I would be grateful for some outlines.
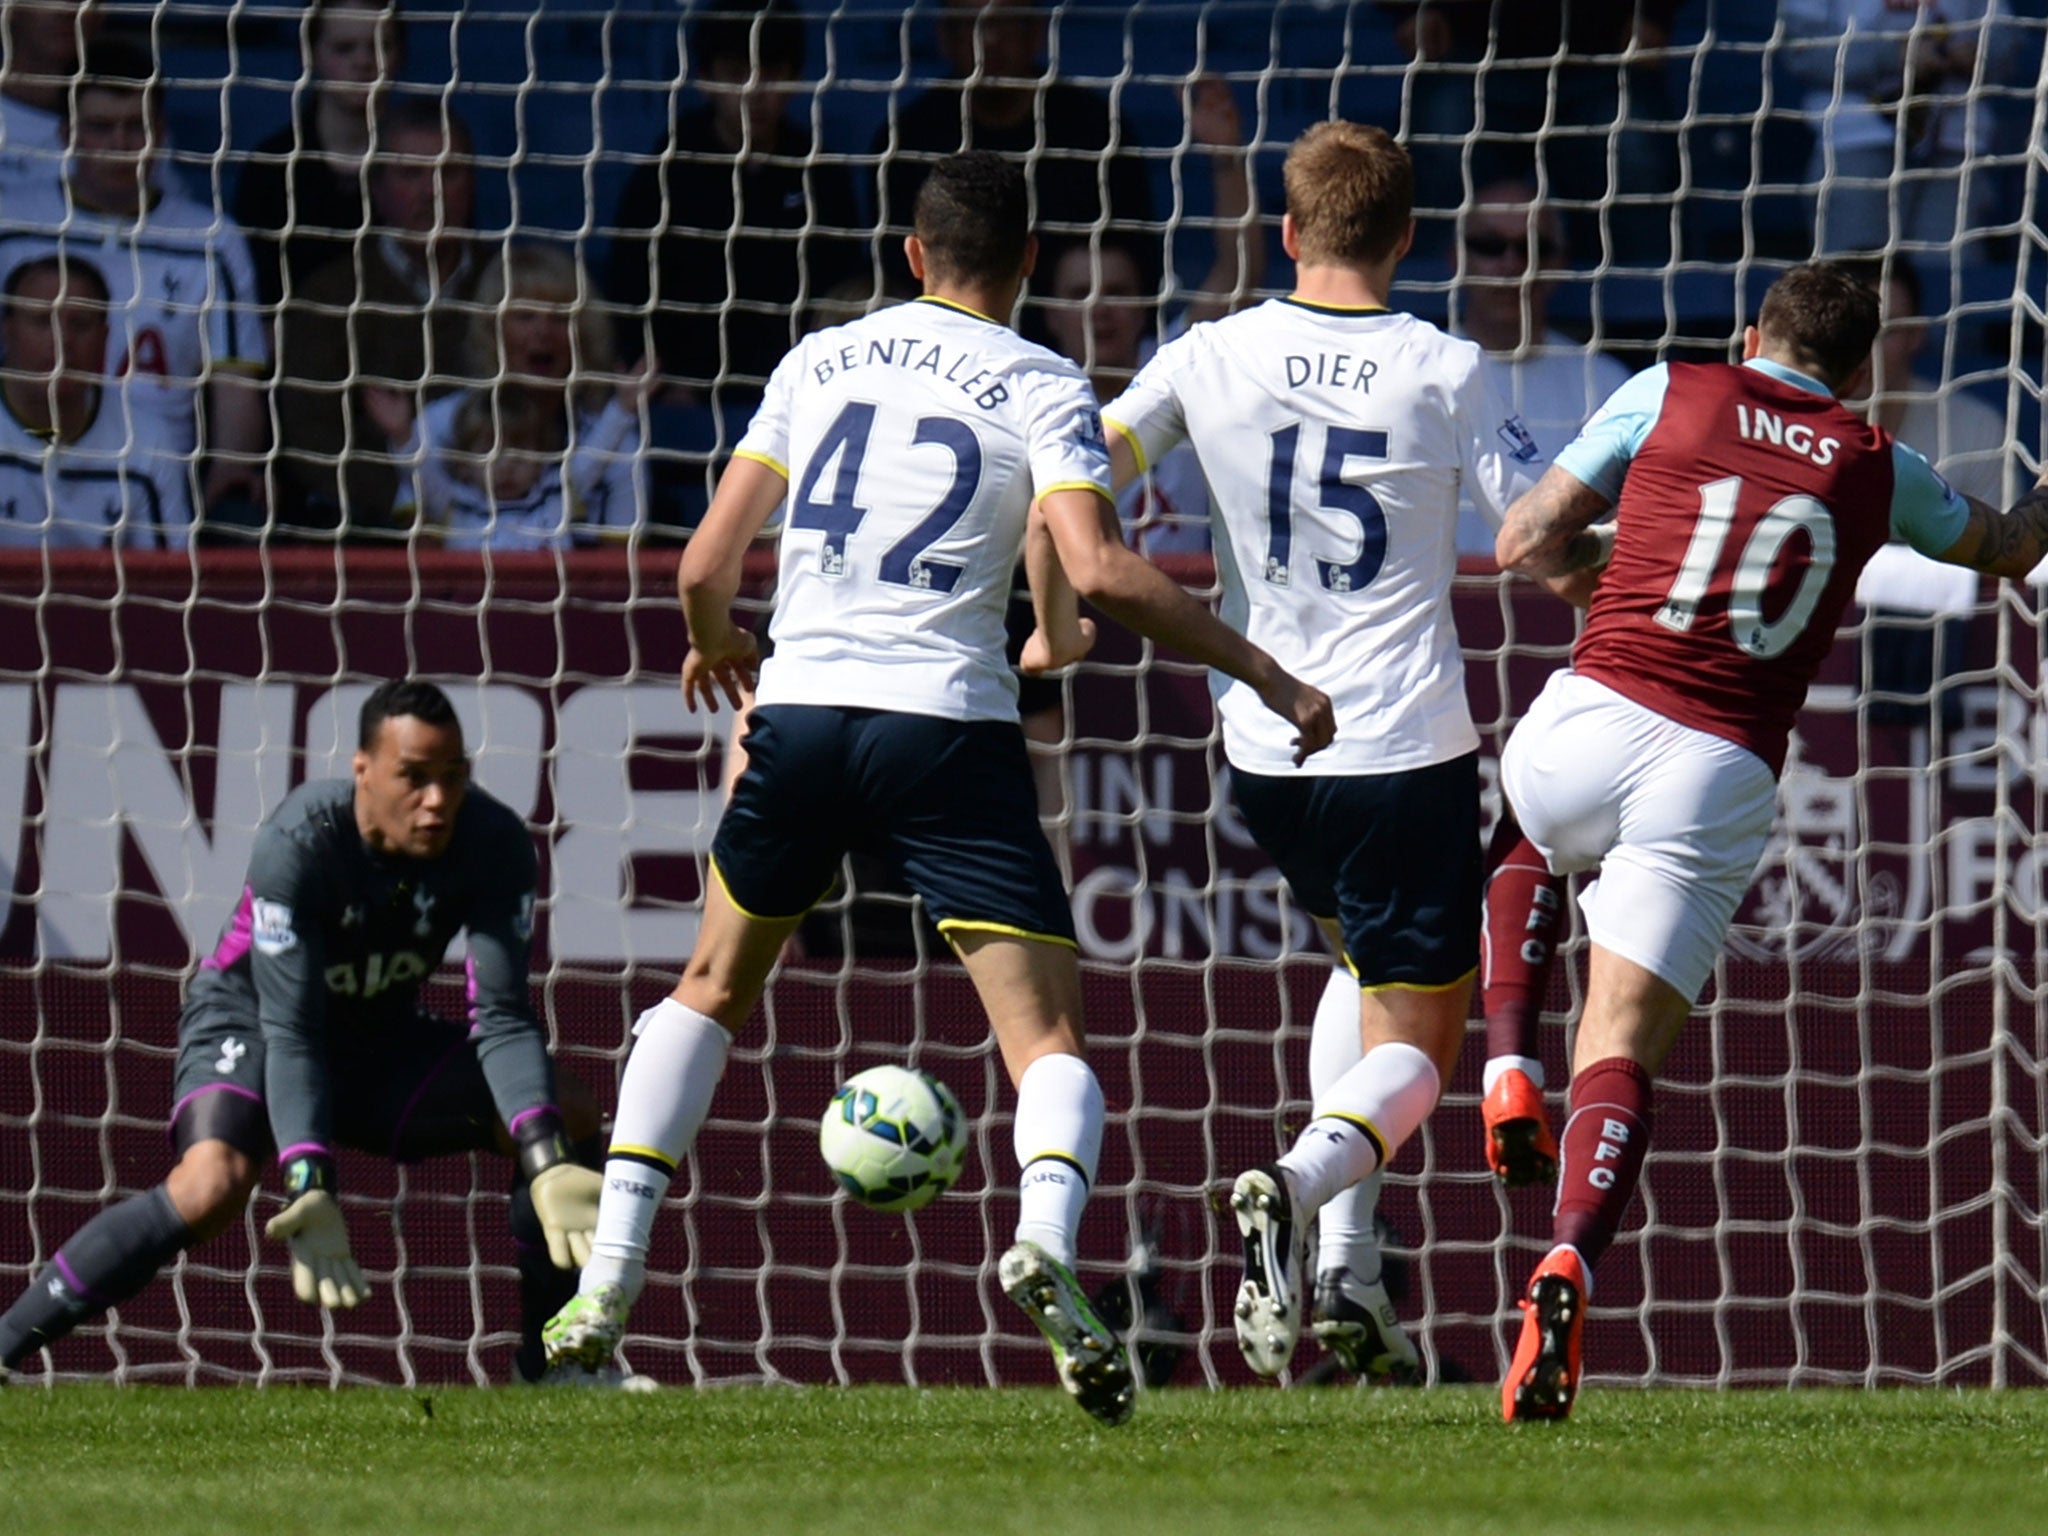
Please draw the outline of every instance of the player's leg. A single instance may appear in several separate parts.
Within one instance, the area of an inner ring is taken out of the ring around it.
[[[713,844],[708,888],[693,954],[672,994],[641,1015],[634,1025],[635,1043],[620,1085],[592,1254],[574,1297],[543,1330],[550,1363],[573,1358],[594,1369],[608,1364],[642,1286],[654,1222],[676,1170],[706,1119],[734,1037],[756,1005],[786,942],[835,877],[846,844],[837,786],[850,760],[844,711],[786,706],[752,709],[747,733],[748,766],[736,781]]]
[[[1307,1312],[1305,1229],[1314,1214],[1339,1197],[1340,1236],[1347,1246],[1364,1248],[1377,1198],[1379,1173],[1433,1109],[1460,1050],[1476,964],[1480,874],[1477,757],[1470,755],[1417,770],[1376,776],[1277,779],[1234,774],[1236,798],[1249,830],[1273,856],[1309,910],[1335,908],[1345,952],[1363,984],[1356,1005],[1359,1055],[1316,1088],[1313,1118],[1278,1163],[1242,1174],[1231,1196],[1246,1246],[1246,1275],[1235,1311],[1240,1348],[1260,1374],[1277,1375],[1289,1361]],[[1415,1357],[1378,1282],[1376,1245],[1360,1271],[1329,1269],[1325,1340],[1374,1375],[1413,1367]]]
[[[99,1213],[65,1241],[0,1320],[0,1371],[11,1371],[31,1354],[60,1339],[91,1318],[139,1293],[176,1254],[219,1233],[240,1215],[272,1150],[261,1096],[262,1049],[255,1027],[203,1014],[182,1024],[172,1128],[178,1159],[164,1182]]]
[[[1415,1381],[1420,1361],[1384,1283],[1376,1213],[1385,1171],[1378,1169],[1326,1199],[1316,1214],[1317,1245],[1310,1327],[1320,1346],[1334,1355],[1346,1371],[1371,1380]],[[1393,1037],[1382,998],[1363,991],[1347,967],[1333,970],[1313,1020],[1310,1044],[1310,1085],[1314,1103],[1320,1105],[1365,1057],[1368,1038],[1377,1043]],[[1333,942],[1342,950],[1341,934],[1333,933]]]
[[[1712,970],[1728,926],[1767,843],[1776,801],[1776,783],[1764,763],[1737,746],[1666,720],[1580,678],[1559,690],[1565,731],[1532,736],[1525,752],[1519,730],[1503,759],[1503,784],[1553,868],[1582,868],[1598,859],[1600,874],[1580,895],[1592,947],[1587,999],[1579,1029],[1568,1118],[1560,1142],[1559,1190],[1550,1250],[1534,1270],[1524,1301],[1524,1323],[1503,1389],[1503,1413],[1510,1420],[1566,1417],[1576,1399],[1584,1313],[1594,1274],[1632,1199],[1651,1133],[1652,1082]]]
[[[892,718],[875,720],[862,743],[885,856],[926,903],[969,972],[1018,1095],[1013,1138],[1020,1169],[1020,1213],[1014,1241],[997,1266],[1004,1290],[1032,1319],[1051,1344],[1061,1383],[1087,1412],[1106,1423],[1122,1423],[1134,1406],[1134,1382],[1124,1346],[1099,1318],[1072,1272],[1079,1222],[1096,1175],[1104,1121],[1103,1092],[1085,1059],[1079,968],[1071,912],[1056,861],[1039,824],[1034,783],[1022,735],[1008,724]]]
[[[1087,1412],[1108,1424],[1122,1423],[1133,1410],[1136,1387],[1124,1347],[1097,1313],[1072,1271],[1080,1220],[1097,1173],[1104,1121],[1104,1096],[1083,1054],[1079,968],[1072,946],[1052,939],[1024,938],[987,930],[950,928],[948,934],[975,984],[1017,1094],[1012,1140],[1020,1169],[1019,1214],[1012,1244],[999,1260],[999,1278],[1006,1294],[1029,1314],[1051,1345],[1061,1383]]]
[[[1555,1182],[1557,1149],[1543,1103],[1545,1073],[1540,1051],[1538,1028],[1550,981],[1565,896],[1566,879],[1554,874],[1505,803],[1488,848],[1482,928],[1480,993],[1487,1039],[1482,1108],[1486,1160],[1496,1177],[1511,1188]]]

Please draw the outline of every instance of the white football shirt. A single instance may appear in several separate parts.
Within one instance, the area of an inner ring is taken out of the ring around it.
[[[757,701],[863,707],[960,720],[1016,720],[1016,681],[1005,658],[1005,611],[1032,501],[1054,489],[1081,487],[1109,496],[1109,468],[1096,401],[1081,369],[991,319],[929,296],[809,336],[778,365],[737,452],[786,476],[772,654],[762,666]]]
[[[1260,774],[1381,774],[1431,765],[1477,749],[1450,603],[1460,489],[1499,513],[1541,473],[1540,454],[1525,429],[1495,398],[1478,348],[1410,315],[1283,299],[1196,328],[1164,346],[1104,415],[1150,463],[1184,440],[1192,443],[1209,483],[1223,619],[1333,701],[1338,729],[1332,747],[1293,767],[1292,725],[1266,710],[1251,687],[1212,672],[1228,759],[1237,768]]]
[[[185,547],[191,523],[187,462],[166,442],[163,419],[151,412],[127,413],[118,392],[102,391],[98,409],[87,429],[74,443],[60,444],[24,425],[0,397],[0,548],[92,549],[117,545],[142,549],[179,549]]]
[[[267,371],[271,351],[245,237],[231,220],[178,193],[166,193],[136,221],[71,207],[63,188],[34,187],[8,194],[5,223],[0,226],[0,278],[24,262],[60,252],[91,264],[105,280],[110,296],[108,386],[125,394],[132,412],[156,411],[166,420],[172,447],[188,456],[197,443],[197,395],[211,368]]]
[[[579,413],[570,450],[548,456],[514,489],[492,489],[495,454],[487,445],[466,449],[456,444],[456,417],[473,391],[455,391],[429,403],[419,417],[413,439],[399,454],[418,463],[415,483],[399,492],[399,512],[416,511],[429,527],[441,530],[450,549],[547,550],[628,538],[644,523],[646,510],[637,417],[613,399],[599,411]]]

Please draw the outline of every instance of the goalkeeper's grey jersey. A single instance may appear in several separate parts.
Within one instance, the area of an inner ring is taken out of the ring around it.
[[[187,1010],[211,1009],[254,1019],[266,1045],[266,1097],[278,1150],[332,1147],[326,1056],[414,1024],[419,990],[459,931],[467,932],[467,997],[479,1058],[504,1121],[552,1098],[552,1068],[529,1002],[528,965],[537,861],[531,840],[518,815],[476,787],[467,791],[447,852],[431,861],[385,857],[366,845],[355,820],[351,780],[309,781],[289,795],[258,832],[244,891],[212,954],[202,961],[187,992]]]

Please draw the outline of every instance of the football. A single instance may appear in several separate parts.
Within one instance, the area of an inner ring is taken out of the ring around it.
[[[848,1079],[835,1093],[820,1123],[820,1154],[842,1188],[859,1203],[884,1213],[910,1212],[926,1206],[958,1179],[967,1158],[966,1120],[954,1093],[929,1073],[895,1064],[870,1067]]]

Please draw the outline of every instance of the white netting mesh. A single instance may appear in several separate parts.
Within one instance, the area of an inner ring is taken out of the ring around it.
[[[421,537],[342,551],[329,518],[314,544],[141,556],[0,554],[0,878],[15,898],[0,940],[0,1281],[12,1291],[95,1209],[160,1178],[179,981],[229,909],[255,825],[293,782],[330,771],[366,680],[411,670],[448,681],[479,753],[480,780],[534,822],[546,857],[535,987],[568,1064],[609,1091],[630,1023],[686,953],[718,796],[721,732],[676,699],[672,559],[652,550],[447,553]],[[1949,617],[1860,615],[1805,714],[1780,830],[1702,1013],[1672,1064],[1638,1215],[1605,1265],[1588,1348],[1595,1377],[1666,1382],[2035,1380],[2048,1372],[2041,1313],[2048,1094],[2039,992],[2042,628],[2029,593],[2010,587]],[[1556,285],[1553,325],[1624,360],[1725,355],[1779,260],[1810,249],[1812,128],[1867,99],[1854,31],[1798,32],[1805,5],[1689,0],[1625,57],[1513,60],[1510,30],[1411,70],[1396,6],[1213,3],[1057,6],[1045,15],[1049,68],[1122,114],[1119,156],[1064,152],[1047,90],[1025,117],[1041,176],[1074,166],[1112,205],[1070,223],[1094,239],[1083,294],[1113,290],[1111,247],[1137,235],[1140,272],[1163,271],[1157,327],[1216,274],[1235,239],[1227,182],[1183,107],[1189,82],[1213,73],[1234,93],[1272,287],[1288,275],[1277,249],[1280,155],[1300,128],[1332,112],[1406,128],[1438,189],[1533,173],[1561,211],[1574,265]],[[826,907],[743,1042],[662,1232],[630,1356],[672,1379],[1045,1380],[1044,1350],[992,1283],[1015,1214],[1006,1089],[964,978],[908,907],[855,872],[857,896]],[[1178,1380],[1241,1380],[1227,1320],[1236,1240],[1210,1196],[1304,1115],[1307,1025],[1325,973],[1307,924],[1228,811],[1205,687],[1196,671],[1114,640],[1065,687],[1070,843],[1095,1060],[1112,1106],[1101,1180],[1083,1235],[1087,1277],[1113,1283],[1135,1244],[1151,1254],[1151,1337],[1182,1354]],[[350,1219],[380,1294],[333,1330],[290,1298],[277,1251],[248,1222],[53,1356],[58,1372],[198,1379],[503,1379],[516,1310],[501,1170],[461,1159],[404,1170],[349,1158]],[[406,7],[403,78],[475,136],[480,256],[519,236],[561,241],[594,297],[620,272],[618,207],[637,169],[674,164],[744,188],[728,156],[663,148],[672,112],[700,102],[689,11],[590,5]],[[1959,73],[1954,144],[1888,107],[1897,176],[1822,140],[1832,188],[1869,190],[1924,279],[1923,400],[1976,403],[2000,424],[1988,448],[1951,408],[1920,446],[1997,484],[2036,462],[2041,381],[2040,11],[2008,3],[1996,40]],[[789,320],[826,297],[861,305],[894,262],[875,220],[878,146],[904,143],[920,93],[948,76],[939,8],[808,6],[807,63],[788,110],[814,143],[797,169],[846,173],[854,200],[844,227],[798,196],[805,217],[752,229],[656,195],[672,226],[698,217],[723,286],[793,252],[785,299],[673,292],[620,328],[612,369],[668,321]],[[1438,1377],[1495,1375],[1513,1299],[1548,1222],[1542,1197],[1497,1194],[1478,1156],[1476,1041],[1435,1119],[1388,1180],[1412,1324]],[[225,221],[270,136],[311,99],[298,6],[170,4],[99,8],[156,39],[176,180]],[[912,1221],[870,1217],[835,1197],[815,1155],[813,1117],[848,1070],[911,1057],[947,1078],[975,1118],[975,1163],[961,1191]],[[662,370],[688,387],[628,412],[636,433],[604,449],[642,481],[648,538],[688,527],[748,410],[742,339],[729,327]],[[1566,614],[1474,567],[1456,600],[1488,756],[1570,641]],[[1437,216],[1396,300],[1442,318],[1474,267]],[[1952,169],[1974,202],[1969,237],[1923,241],[1907,216]],[[364,416],[318,458],[417,463],[421,446],[369,441]],[[359,336],[319,387],[336,396],[378,381]],[[1633,112],[1634,139],[1583,119],[1605,90]],[[485,413],[483,444],[521,448],[513,411]],[[1127,159],[1145,206],[1130,230],[1114,205]],[[0,181],[0,237],[24,235],[15,183]],[[336,316],[398,324],[349,294]],[[1575,944],[1551,1002],[1569,1016]],[[1207,560],[1187,553],[1172,568],[1201,587]],[[509,484],[480,492],[500,512],[525,493]],[[1544,1048],[1561,1081],[1563,1029]]]

